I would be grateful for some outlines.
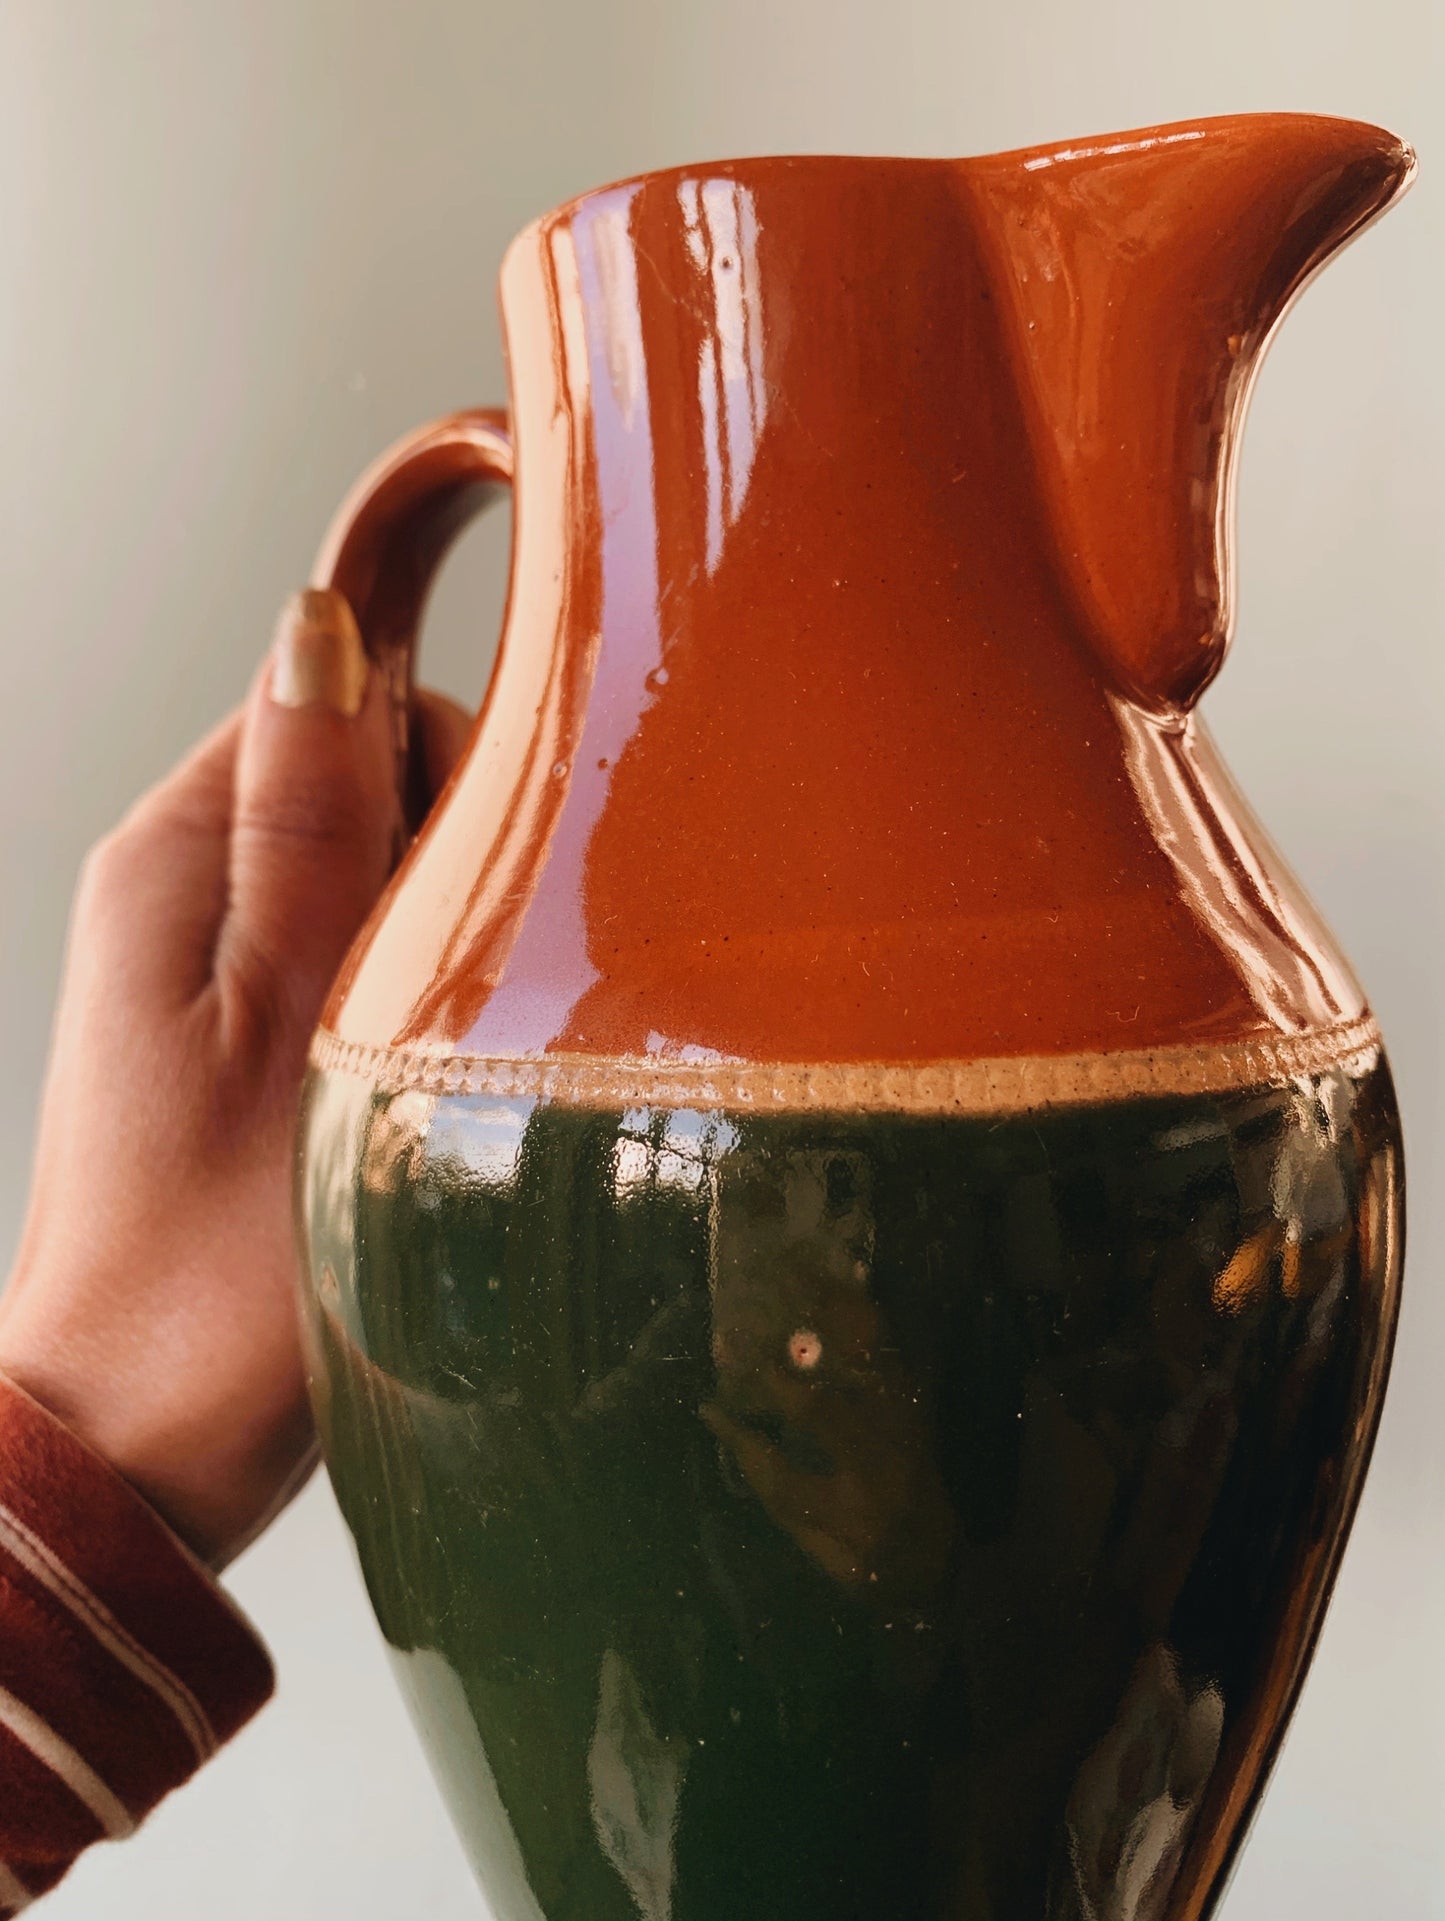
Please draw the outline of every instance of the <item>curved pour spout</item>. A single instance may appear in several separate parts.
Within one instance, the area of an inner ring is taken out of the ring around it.
[[[1079,613],[1124,691],[1151,709],[1189,706],[1218,669],[1231,628],[1231,524],[1234,457],[1251,382],[1272,329],[1311,275],[1407,187],[1415,157],[1394,135],[1364,123],[1305,115],[1250,115],[1151,129],[1099,142],[1036,149],[966,163],[965,175],[1012,331],[1044,502]]]

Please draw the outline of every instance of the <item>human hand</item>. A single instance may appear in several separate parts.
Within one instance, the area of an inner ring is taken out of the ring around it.
[[[310,592],[290,603],[249,698],[87,856],[73,911],[27,1220],[10,1284],[0,1301],[0,1369],[118,1468],[201,1557],[217,1566],[237,1552],[300,1485],[315,1456],[298,1342],[291,1193],[293,1136],[309,1038],[331,980],[389,873],[401,821],[384,677],[369,671],[348,605],[337,593]],[[454,704],[424,693],[417,698],[415,747],[431,795],[462,748],[469,720]]]

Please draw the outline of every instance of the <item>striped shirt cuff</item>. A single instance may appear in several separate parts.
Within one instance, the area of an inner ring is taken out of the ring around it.
[[[0,1375],[0,1921],[54,1885],[83,1847],[128,1834],[168,1791],[181,1783],[262,1705],[274,1686],[270,1662],[257,1636],[211,1576],[126,1482],[20,1389]]]

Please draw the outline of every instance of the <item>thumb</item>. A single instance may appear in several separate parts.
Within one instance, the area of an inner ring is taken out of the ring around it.
[[[238,761],[230,851],[229,902],[217,968],[251,1008],[308,1031],[345,953],[387,878],[399,824],[388,697],[382,676],[370,670],[351,607],[341,594],[312,588],[293,597],[281,614],[271,652],[248,703]]]

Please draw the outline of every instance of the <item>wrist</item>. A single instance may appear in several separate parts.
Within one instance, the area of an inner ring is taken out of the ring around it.
[[[309,1418],[303,1404],[286,1423],[247,1421],[195,1360],[167,1353],[161,1341],[98,1337],[96,1331],[52,1325],[17,1299],[14,1312],[0,1313],[0,1371],[128,1482],[195,1556],[217,1570],[245,1546],[295,1489],[311,1465]]]

